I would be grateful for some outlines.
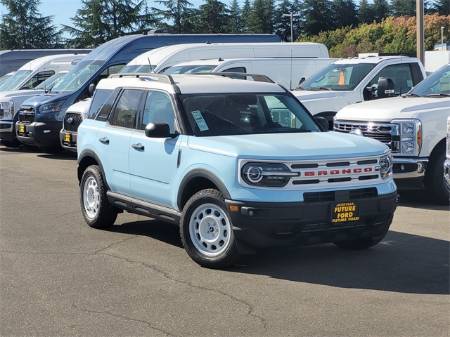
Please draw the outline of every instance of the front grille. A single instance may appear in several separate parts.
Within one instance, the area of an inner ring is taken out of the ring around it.
[[[336,120],[334,123],[334,130],[338,132],[362,134],[364,136],[375,139],[385,144],[394,152],[398,152],[399,148],[399,133],[398,126],[394,124],[386,123],[362,122],[353,122]]]
[[[367,198],[377,197],[378,193],[376,188],[363,188],[361,189],[357,189],[346,191],[338,191],[316,192],[308,192],[304,193],[304,202],[308,203],[319,202],[324,202],[337,201],[336,195],[340,195],[341,196],[345,195],[344,199],[351,200],[355,200]]]
[[[80,114],[76,113],[66,113],[64,119],[64,125],[63,123],[64,130],[76,132],[78,128],[82,121],[82,117]]]
[[[33,107],[29,106],[21,106],[23,107],[19,110],[18,117],[19,122],[30,123],[34,122],[35,116],[34,110]]]

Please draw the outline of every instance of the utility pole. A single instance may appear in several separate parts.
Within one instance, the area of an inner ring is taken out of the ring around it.
[[[424,1],[422,0],[416,0],[416,28],[417,52],[417,58],[424,64],[425,47],[424,46]]]
[[[293,19],[294,17],[298,17],[300,15],[298,14],[294,14],[293,12],[289,12],[291,13],[282,14],[282,17],[288,17],[290,18],[290,22],[291,38],[291,42],[295,42],[293,40],[294,35],[293,34]]]

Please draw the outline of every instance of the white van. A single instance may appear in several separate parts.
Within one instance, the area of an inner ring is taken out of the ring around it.
[[[121,73],[147,73],[151,72],[158,73],[165,71],[169,67],[182,62],[186,62],[196,60],[220,58],[224,59],[239,58],[276,58],[280,59],[285,58],[329,58],[328,50],[325,45],[317,43],[302,42],[300,43],[213,43],[185,44],[175,45],[158,48],[142,54],[130,61],[121,71]]]
[[[167,74],[223,72],[234,72],[266,75],[274,81],[291,90],[295,89],[303,80],[308,78],[317,71],[319,71],[335,61],[335,59],[325,58],[249,58],[229,59],[225,60],[220,58],[218,59],[198,60],[180,63],[165,69],[162,73]]]
[[[45,56],[34,60],[27,63],[20,68],[9,78],[0,84],[0,92],[27,89],[33,89],[48,78],[59,72],[67,70],[71,67],[73,60],[82,58],[85,55],[77,54],[63,54],[61,55],[57,55]]]

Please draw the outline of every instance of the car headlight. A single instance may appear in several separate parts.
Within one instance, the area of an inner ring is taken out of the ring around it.
[[[40,114],[58,113],[61,109],[62,105],[63,105],[64,101],[56,101],[58,102],[54,102],[41,105],[38,110]]]
[[[241,176],[244,182],[249,185],[253,186],[266,187],[282,187],[286,185],[289,181],[291,177],[298,176],[298,173],[292,172],[285,164],[279,163],[253,162],[249,162],[242,166],[241,172]]]
[[[422,145],[422,125],[420,121],[415,119],[408,120],[395,120],[391,122],[398,125],[398,137],[399,145],[397,149],[400,155],[413,156],[418,156],[420,152]]]
[[[384,155],[379,158],[380,174],[383,179],[385,179],[392,175],[392,167],[393,165],[392,156],[390,152],[389,153]]]

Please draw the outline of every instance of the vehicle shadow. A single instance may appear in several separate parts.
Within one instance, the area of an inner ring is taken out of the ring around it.
[[[364,251],[350,251],[342,250],[331,244],[316,246],[261,250],[252,255],[243,256],[237,265],[227,270],[230,272],[261,275],[289,281],[324,285],[342,288],[377,290],[406,293],[431,294],[449,294],[449,241],[442,240],[399,232],[390,231],[383,242],[371,249]],[[177,226],[151,220],[127,223],[115,226],[111,230],[117,232],[129,234],[146,236],[182,248]]]
[[[428,192],[422,191],[400,191],[399,194],[400,195],[399,200],[399,205],[401,206],[417,208],[423,209],[434,210],[450,210],[450,205],[444,205],[436,203],[432,198]]]
[[[76,153],[74,153],[66,151],[59,151],[61,152],[47,153],[43,153],[36,155],[40,158],[56,160],[72,160],[72,161],[77,159],[77,157]]]

